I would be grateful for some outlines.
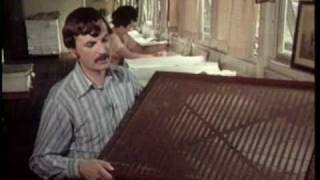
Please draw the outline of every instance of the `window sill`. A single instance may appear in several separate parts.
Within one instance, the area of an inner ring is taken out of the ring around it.
[[[206,39],[204,40],[199,40],[198,42],[199,44],[209,48],[225,54],[228,52],[228,45],[226,41],[212,39],[210,40]]]
[[[268,70],[272,71],[279,74],[283,75],[290,78],[291,79],[301,81],[308,81],[315,82],[315,78],[314,74],[291,68],[290,65],[281,63],[274,59],[272,59],[268,62],[270,62],[265,69]]]

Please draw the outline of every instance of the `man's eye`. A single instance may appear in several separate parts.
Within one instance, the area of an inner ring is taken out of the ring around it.
[[[109,41],[109,39],[107,38],[103,38],[102,41],[103,42],[105,43]]]
[[[87,47],[91,48],[92,47],[96,44],[92,42],[93,43],[87,43],[86,46]]]

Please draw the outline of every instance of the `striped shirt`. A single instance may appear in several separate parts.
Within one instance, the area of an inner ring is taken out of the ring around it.
[[[51,179],[80,178],[78,170],[78,164],[80,159],[91,159],[97,157],[112,135],[114,131],[126,112],[132,105],[136,97],[143,88],[138,82],[134,75],[129,72],[126,68],[115,66],[111,66],[106,76],[103,88],[95,88],[93,83],[85,76],[81,69],[79,64],[77,63],[74,69],[61,81],[54,85],[51,89],[45,102],[38,131],[33,153],[29,161],[30,169],[44,179]]]

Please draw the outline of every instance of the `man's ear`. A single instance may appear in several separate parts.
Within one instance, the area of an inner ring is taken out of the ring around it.
[[[70,56],[74,59],[78,59],[79,56],[77,52],[74,48],[70,48],[69,50],[70,52]]]

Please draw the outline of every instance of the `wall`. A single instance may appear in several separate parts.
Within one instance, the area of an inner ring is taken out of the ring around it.
[[[112,13],[113,4],[111,0],[86,0],[86,6],[88,7],[92,7],[98,10],[103,9],[105,10],[105,16],[104,16],[107,21],[109,21],[108,19],[108,15]]]
[[[60,33],[59,34],[61,42],[60,43],[62,48],[62,52],[66,52],[67,51],[63,44],[61,32],[66,16],[74,9],[81,6],[84,6],[86,0],[24,0],[23,3],[23,7],[24,17],[28,16],[41,12],[47,12],[58,11],[60,12],[60,16],[58,20],[59,22]]]
[[[105,8],[107,11],[107,13],[111,13],[112,11],[112,6],[113,4],[111,0],[86,0],[86,6],[91,7],[93,7],[97,9]]]

